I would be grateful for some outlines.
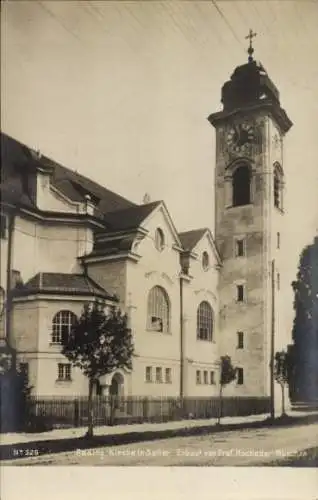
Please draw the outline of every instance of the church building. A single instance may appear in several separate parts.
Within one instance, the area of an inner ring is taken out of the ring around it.
[[[39,396],[88,395],[87,379],[61,355],[61,338],[70,328],[86,302],[99,296],[108,305],[117,305],[127,313],[134,338],[135,352],[132,371],[118,370],[103,381],[102,390],[129,396],[209,397],[219,395],[219,356],[228,354],[237,368],[237,379],[226,389],[229,395],[241,397],[268,397],[271,389],[270,363],[273,340],[284,328],[280,282],[284,264],[281,244],[284,227],[284,200],[285,178],[283,160],[284,137],[292,125],[280,102],[279,92],[262,65],[253,59],[253,49],[250,44],[248,62],[236,68],[229,80],[223,85],[221,95],[222,109],[207,117],[215,130],[216,140],[215,177],[215,228],[191,228],[181,234],[175,226],[164,201],[148,202],[138,205],[44,156],[2,133],[1,221],[1,335],[17,353],[17,361],[28,374],[33,393]]]

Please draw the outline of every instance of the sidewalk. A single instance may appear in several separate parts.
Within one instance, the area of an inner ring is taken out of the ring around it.
[[[166,422],[164,423],[148,423],[119,425],[117,426],[102,426],[93,428],[95,436],[106,436],[109,438],[123,435],[156,433],[160,434],[165,431],[178,431],[205,428],[211,427],[211,431],[218,419],[213,418],[211,419],[187,420]],[[83,437],[88,427],[80,427],[78,428],[55,429],[51,431],[39,433],[8,433],[0,435],[0,445],[4,446],[35,442],[71,439],[77,439]],[[223,417],[221,421],[222,428],[233,425],[246,424],[261,422],[268,418],[269,414],[260,414],[241,417]],[[297,412],[289,412],[289,416],[296,418],[303,417],[314,413],[312,412]]]

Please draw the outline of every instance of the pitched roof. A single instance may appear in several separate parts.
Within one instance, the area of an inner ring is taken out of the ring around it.
[[[1,133],[1,192],[5,193],[6,197],[11,196],[11,201],[15,202],[20,199],[19,194],[24,193],[29,199],[29,203],[35,205],[35,193],[26,193],[27,187],[30,183],[25,181],[26,176],[34,176],[37,166],[40,166],[48,171],[52,172],[52,185],[64,195],[73,201],[77,202],[84,201],[85,195],[89,194],[101,213],[105,213],[136,206],[138,206],[132,202],[78,173],[55,162],[44,155],[37,157],[31,149],[6,134]],[[20,179],[24,178],[24,184]]]
[[[198,242],[203,236],[208,229],[206,228],[202,228],[200,229],[192,230],[184,232],[179,233],[179,237],[182,244],[183,249],[186,251],[192,251]]]
[[[133,229],[137,229],[147,216],[150,215],[153,210],[163,202],[159,201],[156,201],[146,204],[142,205],[138,205],[106,214],[104,220],[106,224],[110,230],[119,231]]]
[[[115,211],[137,206],[136,204],[98,184],[84,176],[65,167],[55,163],[50,160],[50,161],[54,166],[54,171],[52,181],[53,185],[66,196],[75,201],[83,201],[86,194],[90,195],[92,200],[97,206],[99,211],[104,214]]]
[[[101,297],[105,299],[115,300],[115,297],[108,292],[89,277],[82,274],[54,273],[52,272],[39,272],[24,284],[19,285],[14,291],[15,296],[35,294],[37,293],[73,295],[89,295]]]

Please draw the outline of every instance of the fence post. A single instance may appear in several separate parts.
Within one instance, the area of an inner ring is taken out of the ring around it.
[[[79,427],[79,400],[76,398],[74,401],[74,425],[75,427]]]
[[[144,398],[142,401],[143,414],[143,418],[146,419],[148,419],[148,398]]]

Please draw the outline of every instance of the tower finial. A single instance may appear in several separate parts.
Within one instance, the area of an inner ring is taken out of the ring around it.
[[[256,38],[257,33],[253,32],[252,28],[251,30],[250,28],[249,33],[245,38],[245,39],[249,39],[249,47],[247,51],[249,55],[248,60],[248,62],[253,62],[253,57],[254,49],[252,45],[252,40],[255,36]]]

